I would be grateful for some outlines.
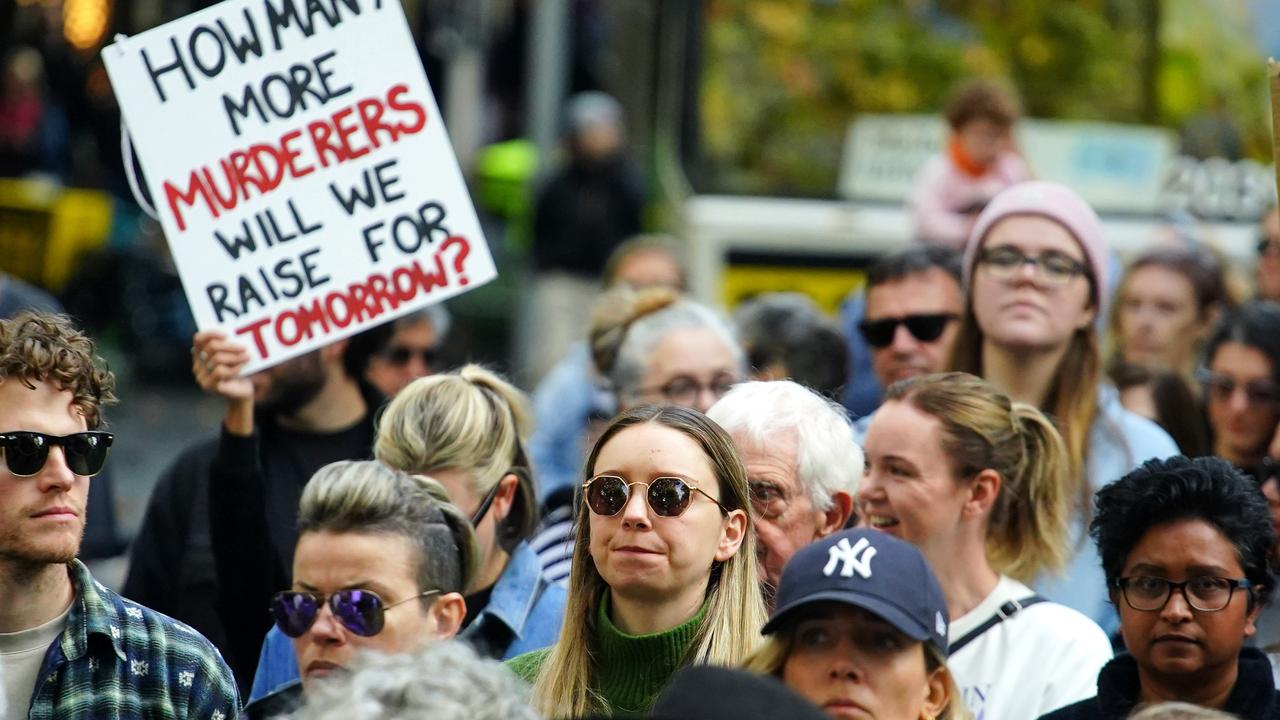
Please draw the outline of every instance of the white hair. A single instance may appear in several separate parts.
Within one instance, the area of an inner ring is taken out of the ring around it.
[[[1228,713],[1183,702],[1166,702],[1153,705],[1140,706],[1139,710],[1130,716],[1130,720],[1234,720],[1236,716]]]
[[[291,716],[291,720],[417,720],[430,717],[434,720],[541,720],[528,703],[528,688],[501,662],[481,657],[467,644],[457,641],[443,641],[430,644],[413,655],[386,655],[374,652],[362,654],[352,666],[352,671],[308,688],[305,694],[305,705]]]
[[[672,331],[687,329],[707,329],[722,341],[740,372],[746,372],[746,356],[737,339],[735,330],[725,317],[706,305],[683,297],[668,306],[638,318],[631,323],[618,349],[617,359],[609,378],[616,393],[622,398],[633,398],[638,391],[649,361],[657,345]]]
[[[864,469],[864,455],[854,436],[852,426],[843,408],[795,382],[784,381],[755,381],[738,384],[710,408],[707,415],[737,439],[761,446],[777,442],[779,435],[793,433],[796,440],[796,463],[798,480],[808,493],[815,508],[825,511],[833,506],[832,495],[840,490],[855,494]]]

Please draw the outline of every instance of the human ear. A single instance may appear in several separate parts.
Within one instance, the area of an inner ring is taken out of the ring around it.
[[[499,481],[497,491],[490,506],[489,513],[499,522],[508,516],[513,505],[520,478],[516,473],[508,473]]]
[[[736,554],[745,539],[748,527],[748,519],[745,511],[740,509],[730,510],[725,519],[720,538],[714,558],[718,562],[726,562]]]
[[[465,600],[461,594],[456,592],[442,594],[432,604],[429,611],[435,626],[435,638],[440,639],[449,639],[453,637],[460,631],[463,620],[466,614],[466,605]]]
[[[820,538],[834,533],[844,528],[852,513],[853,503],[853,496],[848,491],[838,491],[831,496],[832,506],[824,511],[818,511],[818,525],[815,536]]]
[[[1002,483],[999,473],[992,469],[983,469],[969,481],[969,496],[965,503],[964,514],[971,517],[978,517],[989,513],[998,498]]]
[[[948,676],[945,668],[939,667],[929,673],[924,691],[924,698],[921,709],[921,718],[930,720],[937,717],[947,708],[949,701],[960,702],[959,698],[950,698]]]
[[[1243,634],[1245,638],[1251,637],[1256,634],[1256,619],[1260,613],[1262,608],[1261,604],[1255,601],[1251,610],[1249,610],[1246,616],[1246,620]]]

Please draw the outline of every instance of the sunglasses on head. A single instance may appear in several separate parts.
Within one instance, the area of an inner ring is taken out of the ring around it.
[[[102,469],[114,438],[111,433],[99,431],[89,431],[60,436],[28,431],[13,431],[0,434],[0,444],[8,470],[15,476],[30,477],[39,473],[46,463],[51,446],[57,445],[62,446],[67,466],[76,475],[88,477],[98,474]]]
[[[694,492],[700,493],[716,504],[726,515],[730,511],[717,500],[699,488],[680,478],[674,477],[659,477],[648,483],[629,483],[620,476],[602,475],[591,479],[584,484],[583,489],[587,505],[593,513],[603,516],[614,516],[621,512],[629,500],[632,486],[639,485],[646,488],[645,496],[649,506],[656,515],[663,517],[677,517],[684,513],[690,506]]]
[[[868,344],[876,348],[883,348],[891,345],[899,325],[905,325],[909,333],[920,342],[932,342],[940,338],[948,323],[959,318],[955,313],[937,313],[935,314],[913,314],[902,317],[888,318],[872,321],[865,320],[859,324],[859,330]]]
[[[378,634],[385,626],[385,612],[397,606],[428,596],[438,594],[440,590],[431,590],[388,605],[375,592],[358,589],[344,589],[328,595],[327,602],[334,617],[350,632],[363,637],[370,637]],[[320,593],[301,591],[286,591],[275,594],[270,609],[275,623],[284,634],[293,638],[301,637],[314,623],[326,601],[326,596]]]
[[[433,367],[439,358],[439,351],[436,347],[420,348],[411,348],[397,345],[388,348],[382,353],[382,357],[390,364],[402,367],[408,364],[414,356],[418,356],[428,368]]]

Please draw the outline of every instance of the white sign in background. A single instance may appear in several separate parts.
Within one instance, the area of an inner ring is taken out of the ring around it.
[[[220,328],[249,347],[253,359],[244,372],[254,372],[490,281],[497,273],[398,0],[229,0],[104,48],[104,60],[199,328]]]

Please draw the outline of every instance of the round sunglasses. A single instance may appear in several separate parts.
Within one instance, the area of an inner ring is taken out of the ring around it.
[[[3,451],[5,462],[9,472],[18,477],[30,477],[39,473],[45,465],[52,445],[62,446],[67,467],[76,475],[87,477],[94,476],[102,470],[114,438],[111,433],[99,431],[88,431],[59,436],[30,431],[13,431],[0,434],[0,447]]]
[[[354,589],[343,589],[326,596],[320,593],[301,591],[286,591],[277,593],[274,597],[270,609],[275,623],[284,634],[293,638],[301,637],[315,622],[326,600],[333,615],[347,630],[359,636],[366,637],[377,635],[385,626],[385,612],[397,606],[428,596],[438,594],[440,590],[430,590],[388,605],[378,594],[368,590]]]
[[[655,514],[662,517],[678,517],[686,511],[692,502],[693,492],[700,493],[716,504],[725,515],[729,513],[728,508],[704,491],[685,480],[675,477],[658,477],[647,483],[635,482],[630,484],[622,477],[611,475],[602,475],[591,478],[582,486],[588,508],[595,514],[603,516],[614,516],[621,512],[629,500],[632,486],[639,485],[646,488],[645,497],[648,504]]]

